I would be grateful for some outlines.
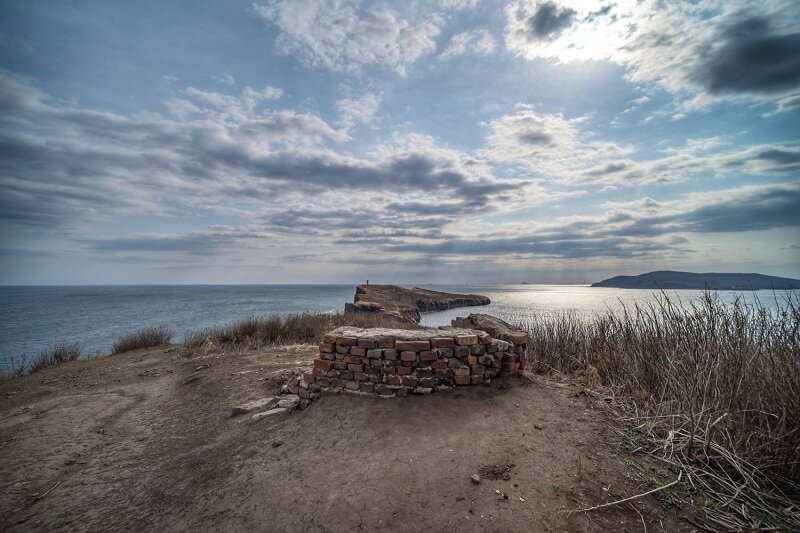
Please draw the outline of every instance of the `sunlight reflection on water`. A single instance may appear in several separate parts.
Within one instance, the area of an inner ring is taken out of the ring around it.
[[[538,316],[552,317],[565,313],[572,313],[583,318],[589,318],[610,310],[620,310],[623,304],[629,306],[651,302],[660,295],[658,291],[638,289],[593,288],[588,285],[506,285],[502,286],[438,286],[429,288],[448,292],[471,293],[481,294],[489,297],[493,303],[487,306],[459,308],[441,312],[427,313],[422,316],[422,324],[430,326],[448,325],[453,318],[474,313],[484,313],[494,315],[510,323],[524,327]],[[731,303],[737,297],[748,303],[759,303],[769,308],[777,308],[786,296],[784,292],[774,293],[770,291],[741,292],[737,291],[717,291],[716,294],[722,302]],[[674,291],[664,291],[672,302],[681,302],[685,305],[700,298],[703,291],[688,290]]]

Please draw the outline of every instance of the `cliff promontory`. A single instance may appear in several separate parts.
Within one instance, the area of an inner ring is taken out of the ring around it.
[[[357,286],[353,304],[345,304],[345,313],[368,313],[385,314],[418,324],[420,320],[420,312],[440,311],[460,307],[487,305],[491,302],[488,297],[474,294],[462,294],[448,293],[418,288],[407,289],[399,286],[366,284]]]

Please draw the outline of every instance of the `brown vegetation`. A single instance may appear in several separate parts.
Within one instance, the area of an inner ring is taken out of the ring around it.
[[[414,329],[418,327],[400,319],[384,315],[360,314],[298,314],[285,317],[275,316],[245,318],[227,325],[190,333],[184,341],[183,348],[185,355],[190,356],[206,353],[236,349],[256,349],[266,346],[285,345],[301,343],[319,343],[324,335],[334,329],[343,326],[350,326],[366,328],[389,328]]]
[[[724,530],[778,527],[800,528],[800,510],[797,505],[800,483],[800,301],[790,295],[780,311],[772,312],[759,305],[751,306],[740,300],[726,306],[714,294],[706,293],[700,302],[689,305],[662,297],[654,304],[628,308],[586,321],[570,315],[540,319],[530,327],[529,366],[541,373],[583,373],[589,385],[613,395],[630,429],[624,435],[632,442],[687,474],[690,485],[706,495],[707,514]]]
[[[76,360],[81,356],[81,346],[77,343],[60,342],[50,348],[42,350],[32,363],[28,372],[33,373],[45,368]],[[24,359],[23,361],[23,372],[24,370]]]
[[[112,347],[112,355],[143,348],[147,348],[169,343],[172,337],[172,332],[168,329],[164,327],[150,327],[141,329],[132,334],[124,336],[116,341]]]

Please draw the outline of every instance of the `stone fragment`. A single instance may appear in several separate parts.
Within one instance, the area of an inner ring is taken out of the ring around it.
[[[336,338],[336,344],[343,346],[357,346],[358,342],[358,338],[342,336]]]
[[[398,353],[396,350],[392,349],[388,349],[383,351],[383,355],[384,359],[394,361],[398,359]]]
[[[378,346],[377,341],[369,339],[358,339],[358,344],[357,342],[358,347],[368,349],[372,349],[377,347]]]
[[[470,476],[471,481],[476,484],[480,484],[481,480],[480,476],[478,474],[474,474]]]
[[[379,396],[388,397],[394,396],[395,393],[394,390],[385,385],[378,385],[375,389],[375,393],[379,395]]]
[[[326,343],[334,344],[336,341],[336,335],[330,333],[323,336],[323,342]]]
[[[454,380],[455,384],[460,385],[469,385],[470,383],[470,376],[468,375],[466,376],[454,376]]]
[[[277,407],[281,407],[285,409],[294,409],[300,402],[300,397],[296,394],[285,394],[279,398]]]
[[[415,394],[419,394],[424,395],[430,394],[434,391],[432,387],[423,387],[419,386],[412,390]]]
[[[359,383],[355,381],[347,381],[345,384],[345,388],[349,390],[353,390],[356,391],[360,389],[360,383]]]
[[[279,407],[267,411],[261,412],[255,414],[251,417],[253,421],[256,421],[275,415],[287,413],[288,409]]]
[[[248,402],[244,404],[233,407],[231,415],[233,417],[252,412],[270,408],[278,403],[280,399],[273,397],[268,397]]]
[[[358,356],[361,357],[366,355],[366,349],[354,346],[350,348],[350,352],[349,353],[354,356]]]
[[[361,383],[361,392],[372,393],[374,392],[375,385],[373,383],[365,382],[366,383]]]
[[[378,349],[369,349],[366,353],[367,357],[373,359],[380,359],[382,358],[384,354],[384,350]]]
[[[464,346],[473,345],[478,343],[478,337],[475,335],[457,335],[455,338],[455,343],[460,346]]]

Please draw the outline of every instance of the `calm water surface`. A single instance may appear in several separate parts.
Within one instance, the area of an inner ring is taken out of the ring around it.
[[[222,324],[253,315],[287,314],[307,312],[330,312],[342,309],[345,302],[352,301],[355,285],[183,286],[10,287],[0,287],[0,369],[4,368],[10,357],[31,356],[59,341],[79,342],[85,354],[108,353],[114,340],[145,326],[166,326],[174,332],[178,341],[188,332]],[[423,325],[447,325],[453,317],[474,312],[490,313],[513,323],[524,325],[535,317],[571,312],[588,317],[605,310],[618,308],[622,304],[643,303],[654,299],[654,291],[593,288],[583,285],[524,285],[476,286],[425,286],[430,289],[450,292],[484,294],[492,300],[492,305],[473,308],[463,308],[423,315]],[[775,306],[775,295],[769,292],[747,293],[718,292],[725,302],[739,296],[751,301],[757,297],[764,305]],[[698,298],[700,291],[679,291],[670,293],[686,302]]]

